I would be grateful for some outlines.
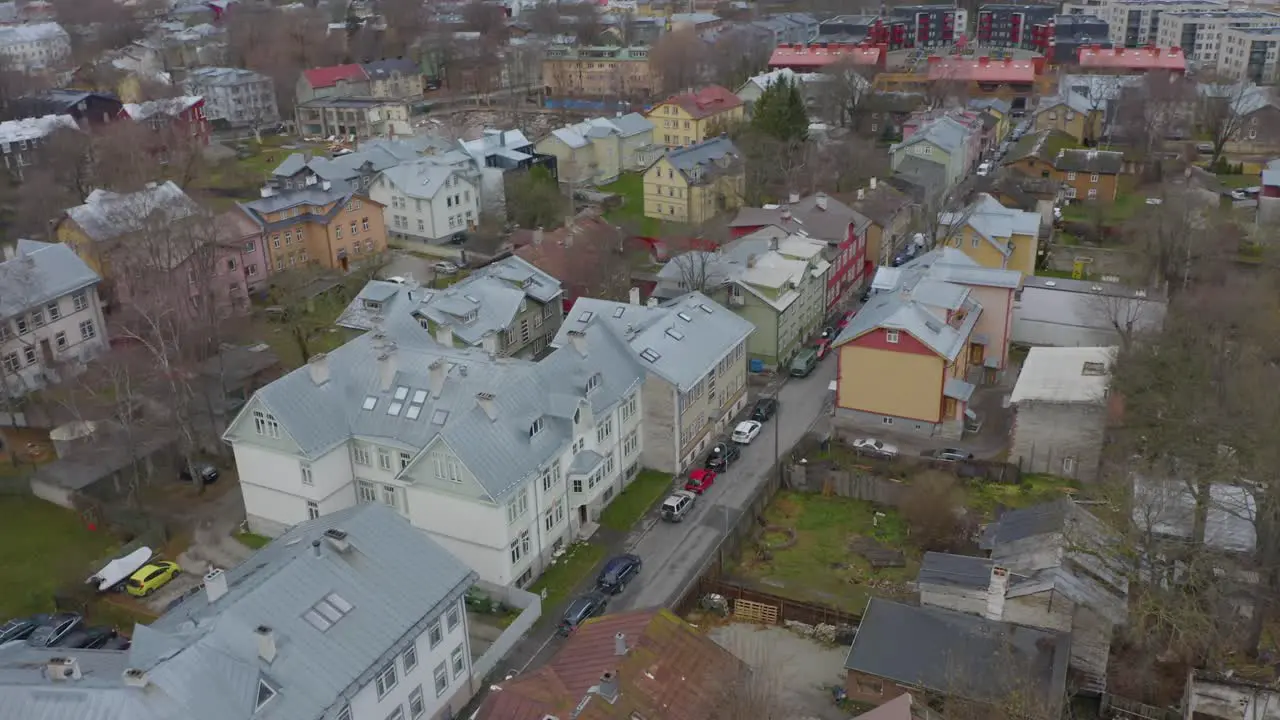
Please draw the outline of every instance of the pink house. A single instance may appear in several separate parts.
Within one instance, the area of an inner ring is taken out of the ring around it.
[[[238,205],[235,209],[222,213],[217,219],[220,234],[224,236],[227,244],[237,249],[239,255],[238,262],[243,274],[243,285],[251,295],[265,285],[270,269],[270,263],[267,261],[261,226],[246,215]]]

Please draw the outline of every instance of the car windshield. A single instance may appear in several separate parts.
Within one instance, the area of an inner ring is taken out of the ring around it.
[[[48,626],[41,626],[32,633],[29,639],[29,644],[37,646],[47,644],[47,642],[54,632],[53,628]]]

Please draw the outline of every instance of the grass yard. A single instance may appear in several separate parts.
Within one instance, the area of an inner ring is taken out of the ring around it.
[[[1007,484],[973,481],[965,483],[966,502],[967,506],[987,519],[991,518],[996,507],[1002,505],[1008,508],[1020,508],[1051,501],[1076,492],[1080,486],[1076,481],[1045,474],[1026,474],[1019,483]]]
[[[264,547],[271,542],[271,538],[266,537],[249,532],[241,532],[234,535],[235,539],[247,547],[256,550]]]
[[[617,223],[626,223],[636,227],[638,233],[645,236],[658,236],[661,231],[661,221],[644,216],[643,177],[640,173],[622,173],[615,182],[597,188],[602,192],[618,194],[624,201],[621,206],[604,214],[607,220]]]
[[[659,502],[672,489],[672,475],[652,470],[642,470],[636,479],[603,510],[600,519],[601,526],[620,531],[628,531],[642,519],[655,504]]]
[[[1121,192],[1112,203],[1106,204],[1103,210],[1103,220],[1104,224],[1112,225],[1124,222],[1133,216],[1145,205],[1146,195],[1140,192]],[[1075,202],[1063,208],[1063,219],[1073,222],[1090,223],[1096,222],[1096,201],[1086,201],[1080,202]]]
[[[862,613],[870,596],[903,596],[907,594],[905,583],[914,579],[919,569],[920,553],[908,544],[906,525],[893,510],[881,509],[882,516],[877,517],[877,508],[868,502],[833,496],[780,491],[764,513],[768,524],[795,529],[796,541],[790,548],[771,550],[772,560],[762,560],[748,547],[735,574],[752,580],[764,591],[805,601],[834,606],[849,612]],[[903,550],[906,556],[905,567],[874,570],[867,560],[850,550],[850,543],[860,537],[874,538],[887,548]]]
[[[1225,186],[1232,189],[1236,189],[1259,186],[1261,185],[1261,174],[1237,174],[1235,175],[1217,175],[1215,178]]]
[[[225,205],[237,199],[244,201],[260,198],[259,189],[273,170],[291,154],[297,152],[324,153],[326,148],[305,143],[290,137],[280,136],[266,136],[260,144],[251,139],[227,145],[234,152],[237,146],[247,146],[253,153],[243,158],[232,157],[211,166],[195,184],[195,188],[205,190],[221,198]],[[286,144],[294,146],[290,148],[281,147]]]
[[[536,594],[546,593],[542,606],[544,610],[557,607],[574,593],[578,587],[604,558],[606,549],[602,546],[587,542],[576,542],[568,547],[565,553],[530,586],[529,591]]]
[[[53,610],[53,593],[66,583],[82,579],[92,573],[94,561],[108,559],[111,552],[119,546],[117,539],[102,531],[89,531],[75,513],[28,495],[2,495],[0,499],[0,517],[6,519],[0,525],[0,585],[4,590],[0,595],[0,622],[11,617]]]

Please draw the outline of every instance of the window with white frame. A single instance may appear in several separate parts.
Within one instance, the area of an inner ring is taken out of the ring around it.
[[[73,300],[73,306],[76,311],[80,311],[86,309],[88,305],[87,292],[82,290],[73,294],[72,298]]]
[[[387,715],[386,720],[404,720],[404,713],[403,706],[397,705],[392,711],[392,712]]]
[[[50,319],[50,321],[58,320],[61,316],[60,306],[57,301],[47,303],[46,309]]]
[[[403,661],[405,675],[408,676],[417,665],[418,661],[416,646],[410,645],[404,652],[402,656],[402,663]]]
[[[409,452],[399,451],[398,455],[399,463],[399,468],[402,472],[407,469],[412,460],[412,456]]]
[[[339,712],[336,720],[352,720],[350,706],[346,705]]]
[[[1096,188],[1091,188],[1088,190],[1087,197],[1089,199],[1096,199],[1098,196],[1098,192]]]
[[[399,489],[393,485],[385,484],[381,486],[381,499],[382,503],[390,507],[399,509]]]
[[[612,418],[607,418],[597,427],[597,439],[599,443],[603,443],[611,437],[613,428],[613,422]]]
[[[900,334],[898,330],[887,330],[885,334],[885,339],[887,343],[894,344],[898,343],[900,339]]]
[[[408,701],[409,712],[411,720],[416,720],[425,714],[425,704],[423,698],[423,692],[420,684],[410,693]]]
[[[84,340],[89,340],[96,337],[96,326],[92,320],[86,320],[79,323],[79,330],[83,341]]]
[[[392,471],[392,461],[390,451],[385,449],[379,448],[377,451],[379,468],[386,471]]]
[[[1072,181],[1076,180],[1078,174],[1074,171],[1072,171],[1067,173],[1067,180]]]
[[[253,417],[255,430],[258,435],[274,438],[280,438],[279,425],[273,415],[262,410],[253,410]]]
[[[460,644],[451,652],[451,661],[453,668],[453,674],[455,678],[460,677],[465,670],[466,663],[463,646]]]
[[[527,490],[521,490],[518,495],[509,502],[507,508],[509,525],[514,523],[528,512],[528,494]]]
[[[312,501],[307,501],[306,506],[307,516],[309,520],[314,520],[319,518],[321,514],[318,507],[318,504]]]
[[[520,562],[524,555],[523,554],[520,539],[518,538],[511,542],[509,547],[511,563],[514,565]]]
[[[443,633],[440,621],[437,619],[431,623],[428,630],[429,644],[430,648],[433,649],[441,643],[443,638]]]
[[[625,422],[635,414],[637,409],[637,393],[632,393],[621,405],[620,413],[621,421]]]
[[[398,684],[398,679],[396,665],[394,660],[376,676],[375,681],[376,690],[378,698],[381,699]]]
[[[377,493],[375,484],[370,481],[362,479],[358,479],[356,483],[357,489],[357,499],[359,503],[373,503],[377,501]]]
[[[368,466],[371,464],[371,456],[368,448],[361,444],[356,444],[352,446],[352,454],[353,460],[357,465]]]
[[[565,512],[565,499],[562,497],[557,499],[552,508],[545,513],[544,518],[544,526],[547,531],[551,531],[563,521]]]
[[[443,696],[448,687],[449,681],[448,670],[445,662],[441,662],[433,671],[435,689],[437,697]]]
[[[460,621],[460,612],[458,607],[455,603],[448,611],[446,615],[446,626],[448,631],[453,631],[458,625]]]
[[[623,447],[624,456],[628,456],[634,453],[638,450],[638,429],[635,429],[628,434],[624,440]]]

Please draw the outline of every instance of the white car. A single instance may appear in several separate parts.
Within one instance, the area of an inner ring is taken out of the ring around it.
[[[407,279],[402,276],[392,276],[385,279],[386,281],[402,285],[407,283]]]
[[[862,438],[852,441],[852,447],[858,452],[873,456],[891,458],[898,456],[899,452],[897,447],[877,439],[867,438]]]
[[[750,443],[761,432],[762,425],[759,421],[749,421],[740,422],[732,432],[731,440],[736,443],[745,445]]]
[[[454,263],[447,261],[441,261],[433,264],[432,269],[436,274],[443,275],[451,275],[455,274],[459,271],[459,267]]]
[[[976,175],[981,176],[987,176],[991,172],[992,168],[992,163],[988,162],[983,162],[978,166]]]

